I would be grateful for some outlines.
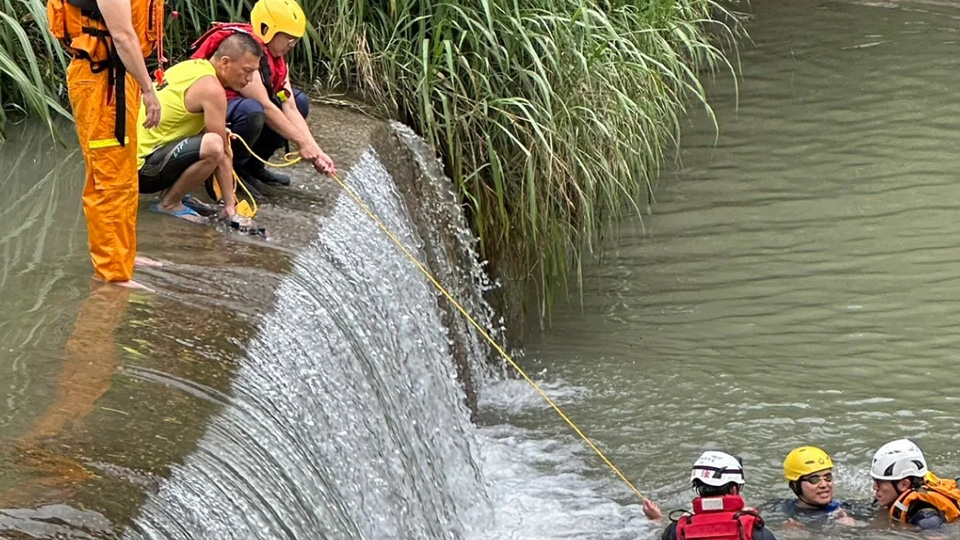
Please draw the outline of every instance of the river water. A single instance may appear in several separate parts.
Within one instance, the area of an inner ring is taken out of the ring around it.
[[[552,327],[528,344],[528,367],[571,393],[567,410],[647,494],[669,509],[686,507],[691,496],[686,484],[690,466],[703,449],[724,449],[743,456],[747,470],[747,500],[755,504],[791,496],[780,471],[783,458],[796,445],[815,444],[831,453],[838,466],[837,494],[843,499],[871,502],[870,458],[886,441],[909,436],[923,448],[933,471],[945,477],[960,476],[958,376],[960,307],[960,222],[957,218],[960,106],[957,98],[960,9],[953,3],[756,1],[748,27],[753,41],[742,45],[739,100],[731,76],[721,74],[709,88],[719,127],[719,138],[708,115],[696,111],[685,131],[677,164],[667,169],[657,189],[652,214],[625,225],[603,261],[586,269],[583,306],[571,305],[555,315]],[[845,538],[885,538],[893,534],[869,528],[823,533]],[[596,470],[614,484],[618,480],[595,458]],[[552,414],[544,411],[529,422],[545,421]],[[823,537],[794,531],[793,537]]]
[[[141,251],[167,264],[140,274],[157,295],[91,288],[79,194],[82,171],[75,147],[55,148],[38,126],[27,126],[0,148],[0,182],[6,195],[0,246],[0,538],[321,538],[614,539],[657,538],[659,527],[643,518],[637,500],[523,381],[483,373],[477,335],[456,338],[426,283],[365,217],[329,185],[296,171],[293,188],[264,205],[264,222],[275,234],[270,242],[141,213]],[[793,446],[816,443],[830,452],[838,465],[837,495],[866,505],[855,529],[786,530],[775,513],[768,519],[780,538],[901,538],[870,517],[868,463],[874,450],[892,438],[913,437],[941,477],[960,476],[955,326],[960,322],[960,226],[952,218],[959,107],[953,98],[960,9],[948,3],[753,1],[749,42],[741,45],[738,95],[732,75],[720,73],[709,85],[720,133],[705,113],[692,109],[676,164],[666,167],[650,215],[624,224],[602,263],[586,266],[583,305],[561,306],[546,331],[530,331],[517,359],[642,491],[668,510],[688,505],[688,467],[703,449],[724,449],[744,457],[751,505],[790,497],[779,468]],[[429,253],[423,222],[459,239],[459,261],[469,250],[456,210],[437,195],[416,209],[391,186],[399,168],[370,148],[364,121],[322,116],[322,141],[353,183],[407,245]],[[439,269],[466,292],[483,290],[478,267]],[[478,380],[479,413],[472,423],[457,376],[467,371]],[[406,131],[392,128],[418,161],[430,161]],[[441,193],[444,179],[426,176],[414,184]],[[466,367],[456,364],[454,350],[465,351]],[[480,301],[468,307],[488,317]]]

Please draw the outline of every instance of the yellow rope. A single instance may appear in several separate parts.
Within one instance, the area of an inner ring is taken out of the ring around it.
[[[413,263],[434,286],[439,291],[449,300],[495,349],[549,404],[560,416],[641,500],[645,499],[642,493],[626,477],[559,407],[526,373],[512,358],[443,286],[437,280],[404,245],[400,240],[338,175],[333,173],[332,177],[339,185],[378,226]],[[263,159],[253,152],[241,136],[234,134],[230,136],[234,138],[240,140],[252,156],[269,166],[278,167],[287,167],[295,164],[302,159],[296,152],[285,154],[283,163],[274,163]]]
[[[259,209],[255,199],[251,193],[239,177],[235,171],[233,171],[233,176],[237,185],[239,185],[247,195],[248,198],[252,207],[245,202],[247,201],[241,201],[237,204],[236,211],[242,216],[251,218],[255,217]]]
[[[242,201],[237,204],[237,212],[245,217],[254,218],[259,210],[258,204],[252,194],[239,177],[234,169],[233,176],[237,186],[242,188],[250,201],[249,205]],[[250,155],[267,165],[274,167],[284,167],[291,166],[302,160],[296,151],[284,155],[284,163],[273,163],[262,159],[254,152],[242,137],[232,132],[228,132],[229,137],[240,141],[246,148]],[[237,192],[235,187],[234,192]]]

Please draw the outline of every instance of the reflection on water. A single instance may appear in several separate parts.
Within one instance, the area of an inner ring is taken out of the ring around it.
[[[479,428],[470,424],[455,373],[481,356],[473,338],[451,337],[435,295],[385,240],[325,183],[296,170],[293,190],[276,190],[262,214],[276,241],[268,243],[143,212],[139,224],[142,253],[167,263],[138,277],[159,293],[92,294],[79,196],[82,177],[78,157],[50,147],[40,130],[29,128],[15,144],[0,145],[0,187],[10,203],[1,207],[0,254],[0,532],[30,537],[353,537],[634,539],[657,537],[635,499],[521,380],[486,380],[479,394]],[[711,91],[722,131],[717,147],[709,120],[697,115],[685,133],[680,166],[662,184],[642,237],[639,224],[628,224],[606,263],[587,274],[585,306],[556,313],[553,328],[532,343],[524,362],[560,404],[641,489],[670,509],[688,505],[688,467],[704,448],[723,448],[745,457],[750,504],[790,497],[779,470],[786,452],[801,444],[820,444],[835,457],[838,497],[869,505],[871,491],[866,469],[873,451],[889,439],[912,436],[926,451],[933,470],[948,478],[959,474],[956,385],[960,221],[953,219],[959,103],[953,96],[959,11],[950,5],[787,1],[753,3],[752,43],[743,48],[739,109],[728,77],[720,76]],[[369,145],[371,127],[358,120],[333,124],[323,118],[338,163],[360,163],[353,175],[377,210],[410,246],[434,242],[405,204]],[[790,530],[772,513],[770,523],[780,538],[895,538],[880,520],[858,529]],[[479,289],[478,268],[459,268],[465,287]],[[451,350],[467,351],[470,358],[455,367]]]
[[[78,263],[62,273],[69,286],[52,287],[48,295],[7,282],[0,291],[3,306],[17,306],[3,313],[4,332],[15,337],[23,326],[49,333],[32,348],[23,346],[0,351],[4,367],[19,368],[4,409],[0,458],[0,533],[33,537],[248,538],[464,537],[485,528],[491,511],[479,468],[473,432],[452,351],[462,350],[461,369],[481,365],[483,348],[474,336],[446,326],[431,286],[352,202],[331,195],[333,186],[295,169],[294,188],[276,192],[262,207],[263,223],[273,231],[271,242],[141,212],[138,224],[141,253],[164,262],[163,268],[141,270],[138,279],[159,291],[155,294],[99,287],[89,294],[89,267]],[[472,261],[460,209],[448,195],[449,182],[425,172],[403,197],[387,170],[426,160],[408,130],[350,116],[333,134],[345,176],[407,246],[423,246],[416,230],[449,227],[445,245],[427,248],[426,262],[444,283],[469,290],[480,304],[479,269]],[[55,163],[37,162],[10,181],[10,190],[30,191],[35,176],[66,175],[60,199],[47,210],[36,211],[37,198],[25,198],[25,207],[41,216],[61,211],[77,222],[80,169],[64,172]],[[41,228],[20,230],[6,273],[36,273],[25,247],[40,243]],[[370,145],[375,131],[393,142],[396,163],[384,163]],[[63,246],[39,258],[39,264],[70,256],[86,258],[82,242],[66,256]],[[443,250],[472,264],[461,269],[443,257]],[[412,216],[404,204],[415,192],[418,213]],[[34,402],[16,399],[26,388],[39,394]],[[24,142],[19,148],[28,155],[38,151]]]
[[[173,462],[191,449],[212,407],[165,385],[145,384],[124,373],[145,363],[153,370],[222,388],[233,367],[227,361],[249,332],[249,324],[228,307],[230,294],[217,294],[224,273],[214,265],[232,256],[239,259],[255,250],[244,243],[223,255],[188,265],[177,264],[185,244],[224,237],[214,228],[183,229],[185,242],[149,245],[148,254],[167,261],[167,267],[146,278],[161,291],[153,296],[92,282],[79,196],[83,180],[82,162],[75,148],[56,148],[41,125],[28,125],[0,148],[0,161],[7,166],[0,174],[0,186],[8,203],[0,209],[4,229],[0,233],[0,337],[0,509],[0,530],[41,538],[68,535],[109,537],[117,524],[135,513],[144,489],[150,489]],[[173,287],[164,287],[166,275],[192,284],[213,283],[205,289],[215,300],[191,303],[189,311]],[[169,238],[180,224],[141,218],[141,231],[148,238]],[[243,295],[245,308],[254,312],[271,301],[262,291],[246,290]],[[284,255],[259,258],[282,268]],[[269,291],[269,280],[259,279]]]
[[[80,198],[83,179],[82,161],[76,149],[55,147],[41,125],[27,125],[0,148],[0,186],[7,202],[0,210],[5,225],[0,234],[0,337],[0,499],[0,531],[43,538],[71,534],[101,538],[117,535],[117,528],[135,516],[146,492],[154,491],[171,466],[194,448],[209,416],[223,404],[197,396],[192,387],[220,393],[228,388],[239,353],[254,333],[259,317],[270,308],[278,276],[316,228],[294,211],[276,225],[283,228],[276,243],[268,244],[230,233],[223,227],[201,227],[141,211],[139,221],[141,253],[166,262],[164,268],[142,271],[139,278],[158,290],[157,295],[92,284]]]
[[[958,324],[960,320],[960,221],[955,220],[960,113],[955,65],[960,14],[954,5],[935,3],[753,1],[752,44],[744,45],[738,109],[729,77],[719,77],[711,92],[721,126],[718,146],[709,120],[699,114],[686,132],[680,156],[683,165],[665,176],[642,238],[639,223],[627,226],[609,258],[586,277],[584,311],[572,306],[554,318],[554,326],[530,350],[526,364],[546,380],[580,389],[566,401],[571,413],[641,488],[668,508],[685,507],[692,495],[686,488],[689,466],[704,448],[723,448],[743,455],[747,468],[747,499],[754,504],[791,495],[781,474],[782,459],[793,446],[821,444],[838,463],[837,495],[868,504],[873,496],[867,467],[874,451],[890,439],[912,436],[925,451],[933,470],[945,477],[960,476],[958,442]],[[879,524],[860,530],[833,529],[822,533],[783,530],[772,515],[773,530],[785,538],[894,538]],[[551,413],[539,407],[506,414],[510,422],[551,425]],[[610,489],[633,503],[614,477],[593,458],[590,476],[606,479]],[[545,437],[559,432],[548,426]]]
[[[55,342],[69,332],[84,285],[71,276],[81,265],[86,241],[83,221],[78,204],[69,204],[76,191],[69,189],[69,180],[79,174],[75,151],[60,151],[63,165],[43,159],[52,151],[52,143],[46,133],[34,125],[14,141],[0,146],[0,186],[5,202],[0,208],[0,306],[0,333],[3,337],[0,378],[0,437],[6,441],[29,428],[29,421],[15,413],[23,409],[38,409],[46,405],[59,362],[59,350]]]
[[[52,437],[63,431],[67,424],[80,421],[93,411],[94,404],[109,388],[110,379],[117,366],[117,349],[114,339],[114,333],[125,310],[130,294],[130,290],[101,283],[93,282],[90,294],[82,303],[64,350],[64,359],[55,382],[56,394],[54,401],[35,421],[29,432],[21,436],[21,441],[27,443]]]

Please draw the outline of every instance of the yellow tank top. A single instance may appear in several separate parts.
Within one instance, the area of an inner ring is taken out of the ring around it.
[[[178,141],[199,134],[205,126],[203,113],[194,113],[187,110],[185,102],[185,93],[193,83],[205,76],[216,76],[215,68],[208,59],[186,60],[175,65],[165,72],[165,85],[156,91],[161,107],[161,119],[159,125],[150,129],[143,127],[146,117],[145,108],[141,106],[137,122],[138,149],[137,147],[138,169],[142,167],[146,158],[155,150],[171,142]]]

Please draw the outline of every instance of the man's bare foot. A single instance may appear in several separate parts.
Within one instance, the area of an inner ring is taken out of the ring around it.
[[[129,281],[115,282],[110,282],[110,284],[120,287],[138,290],[143,290],[149,292],[155,292],[155,290],[145,285],[133,280],[127,280]]]
[[[158,268],[163,266],[162,262],[147,257],[139,256],[135,256],[135,267],[152,268]]]
[[[98,276],[94,276],[93,279],[100,282],[107,284],[124,288],[139,290],[143,290],[149,292],[156,292],[155,290],[136,281],[132,280],[112,282],[108,282],[104,280]]]

